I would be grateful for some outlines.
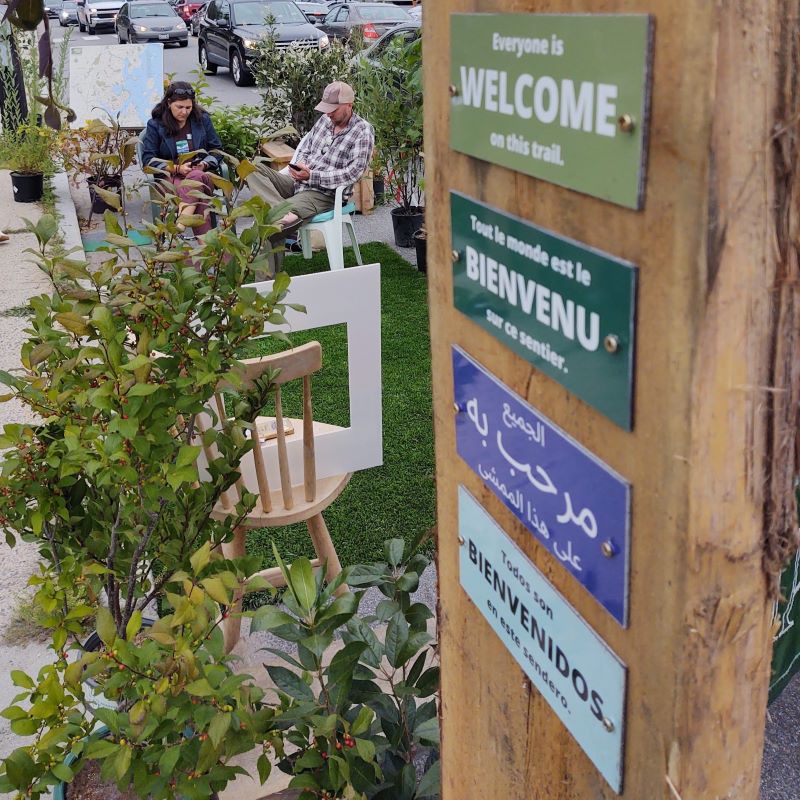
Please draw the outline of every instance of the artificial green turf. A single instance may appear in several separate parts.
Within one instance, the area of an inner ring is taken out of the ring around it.
[[[430,352],[426,277],[384,244],[373,243],[360,246],[364,263],[381,263],[383,426],[384,466],[355,473],[344,493],[323,513],[343,565],[381,560],[383,540],[398,537],[410,540],[418,533],[434,526],[435,504]],[[314,417],[318,420],[347,427],[349,420],[346,327],[338,325],[290,335],[292,347],[314,339],[322,344],[323,369],[313,377]],[[248,534],[248,553],[262,553],[264,567],[273,565],[271,539],[275,542],[283,558],[290,560],[299,555],[314,556],[305,523],[279,528],[257,529]],[[307,262],[300,256],[286,256],[285,269],[292,276],[328,270],[327,256],[323,250]],[[284,414],[302,417],[299,388],[296,394],[284,394]],[[264,340],[246,355],[264,354],[283,348],[272,340]],[[345,266],[356,265],[351,249],[345,249]]]

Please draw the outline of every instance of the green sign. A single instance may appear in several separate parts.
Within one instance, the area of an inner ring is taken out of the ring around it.
[[[468,155],[631,208],[640,209],[643,201],[649,105],[649,79],[652,45],[652,18],[648,15],[451,14],[451,147]]]
[[[625,429],[632,429],[632,398],[635,302],[637,268],[632,265],[451,191],[451,215],[453,246],[458,255],[453,267],[454,306],[497,339]]]
[[[781,583],[781,600],[776,609],[777,628],[773,645],[772,674],[770,684],[770,702],[777,698],[793,677],[800,669],[800,551],[798,551],[792,561],[783,572]]]

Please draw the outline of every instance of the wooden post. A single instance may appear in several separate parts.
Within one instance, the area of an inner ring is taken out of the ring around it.
[[[798,401],[797,131],[798,7],[789,1],[625,0],[438,0],[424,20],[426,200],[435,412],[439,526],[438,553],[442,678],[443,800],[474,798],[592,800],[617,796],[459,584],[458,485],[462,485],[627,667],[622,795],[633,800],[755,800],[758,796],[771,642],[771,610],[776,574],[796,531],[791,488]],[[654,55],[646,185],[641,211],[623,207],[469,156],[450,147],[451,12],[527,12],[552,14],[651,13],[654,24]],[[616,425],[454,308],[450,190],[639,266],[633,430]],[[456,451],[452,345],[459,347],[632,485],[628,627],[618,624],[522,525]]]

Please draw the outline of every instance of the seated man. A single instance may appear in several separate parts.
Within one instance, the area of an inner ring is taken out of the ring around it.
[[[323,114],[298,146],[288,173],[280,172],[262,164],[246,178],[251,190],[273,205],[290,200],[290,211],[279,221],[283,230],[281,238],[315,215],[333,209],[336,189],[342,185],[347,186],[344,197],[348,197],[353,184],[358,181],[367,168],[374,146],[374,132],[370,124],[353,112],[354,91],[347,83],[336,81],[325,88],[321,102],[314,108]]]

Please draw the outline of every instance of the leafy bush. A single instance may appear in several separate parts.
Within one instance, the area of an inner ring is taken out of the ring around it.
[[[272,649],[292,667],[272,666],[266,668],[278,689],[280,708],[271,722],[294,748],[277,766],[293,776],[290,787],[302,789],[299,799],[355,797],[373,800],[409,800],[438,796],[440,779],[438,755],[439,732],[436,696],[439,685],[439,668],[434,662],[435,645],[426,625],[432,614],[425,605],[410,598],[430,560],[419,551],[421,537],[407,546],[400,538],[384,543],[384,562],[348,567],[330,585],[323,582],[321,569],[315,577],[308,559],[299,557],[288,568],[274,551],[288,586],[282,598],[286,611],[267,605],[254,612],[252,630],[267,630],[297,646],[296,656]],[[336,594],[336,588],[345,581],[353,589],[377,587],[386,599],[379,603],[373,616],[357,613],[363,592]],[[323,654],[340,632],[344,645],[325,666]],[[377,622],[387,623],[382,641],[370,625]]]
[[[258,55],[253,67],[253,73],[260,92],[269,126],[275,128],[291,123],[302,136],[311,129],[320,115],[314,109],[320,100],[325,86],[333,81],[341,80],[352,84],[355,74],[353,59],[355,51],[352,45],[341,43],[335,40],[325,49],[278,48],[274,33],[257,42],[256,50]]]
[[[5,131],[0,138],[0,167],[30,174],[36,173],[51,174],[55,171],[56,133],[50,128],[39,126],[29,121],[23,123],[16,128]]]
[[[397,198],[400,208],[409,210],[421,203],[422,194],[423,162],[422,157],[423,135],[422,51],[420,38],[408,44],[395,43],[383,52],[377,65],[363,61],[358,69],[357,89],[364,115],[374,126],[377,159],[383,166],[387,182],[387,192]]]

